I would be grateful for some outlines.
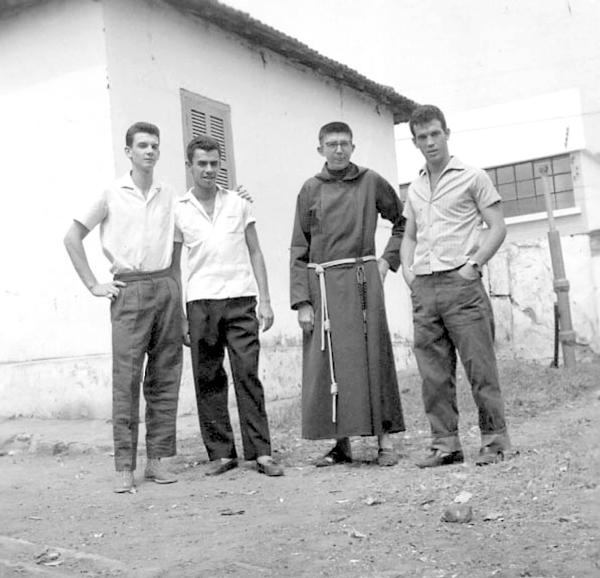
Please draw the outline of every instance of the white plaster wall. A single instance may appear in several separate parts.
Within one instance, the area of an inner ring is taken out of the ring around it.
[[[0,153],[5,194],[0,219],[0,243],[3,248],[3,273],[0,294],[0,315],[4,324],[0,336],[0,415],[58,415],[78,417],[99,412],[105,416],[110,405],[110,362],[105,353],[109,348],[108,302],[92,298],[77,277],[68,259],[62,240],[79,204],[93,191],[98,191],[113,173],[113,155],[106,78],[106,65],[101,4],[90,0],[56,0],[0,19],[0,123],[4,135],[0,142]],[[87,242],[92,266],[99,271],[104,265],[95,233]]]
[[[585,199],[586,209],[585,213],[588,230],[592,231],[600,229],[600,155],[586,150],[579,155],[577,160],[578,164],[577,168],[581,184],[585,191]]]
[[[71,268],[62,241],[82,191],[97,188],[112,171],[112,144],[106,85],[105,57],[100,5],[90,0],[48,2],[0,21],[0,109],[2,176],[5,192],[0,219],[0,243],[3,248],[3,277],[0,298],[0,316],[4,325],[0,337],[0,361],[6,362],[89,354],[105,350],[107,341],[105,331],[106,304],[92,301]]]
[[[354,160],[378,171],[392,183],[397,183],[392,116],[370,99],[317,75],[310,70],[293,66],[282,57],[247,44],[215,27],[156,2],[105,0],[105,11],[114,149],[121,149],[124,130],[134,121],[146,119],[161,126],[161,160],[156,172],[180,191],[185,191],[184,146],[179,92],[181,88],[230,105],[237,181],[245,185],[255,197],[254,207],[259,234],[268,269],[272,301],[276,319],[274,327],[262,338],[264,349],[260,365],[268,400],[291,395],[298,391],[301,376],[299,354],[300,333],[295,314],[289,307],[289,248],[296,196],[304,180],[321,169],[323,159],[317,153],[317,132],[321,125],[332,120],[346,120],[354,130],[357,149]],[[399,275],[390,275],[388,283],[388,311],[392,333],[405,343],[410,327],[408,296]],[[180,413],[193,412],[195,406],[190,370],[186,365],[180,397]],[[125,157],[117,153],[115,170],[120,173],[128,167]],[[405,365],[410,354],[405,346],[398,347],[398,362]],[[389,230],[384,223],[378,234],[379,246],[386,241]]]
[[[55,0],[0,21],[0,119],[5,130],[0,148],[4,160],[3,175],[11,193],[1,214],[0,241],[8,248],[0,309],[5,329],[0,336],[0,415],[110,417],[110,328],[107,301],[92,298],[74,273],[61,240],[79,206],[85,207],[107,182],[130,167],[122,152],[125,128],[141,119],[157,123],[162,128],[162,158],[157,173],[183,192],[185,186],[180,87],[231,105],[237,176],[254,195],[259,231],[268,266],[277,323],[265,342],[269,351],[260,362],[269,400],[297,393],[301,376],[296,319],[288,305],[288,249],[296,195],[304,179],[319,170],[323,160],[316,153],[318,126],[333,119],[347,120],[355,131],[358,148],[355,160],[377,170],[393,183],[397,182],[392,116],[368,98],[323,79],[309,70],[296,68],[279,56],[261,51],[157,2],[129,1]],[[91,265],[101,280],[110,276],[94,230],[86,244]],[[406,322],[405,307],[395,288],[398,276],[390,284],[392,331]],[[179,412],[195,411],[187,355]],[[385,240],[387,231],[383,227],[379,235]],[[400,352],[400,363],[409,354]]]
[[[393,183],[397,182],[392,118],[388,112],[353,91],[345,89],[307,69],[299,69],[278,56],[241,42],[238,38],[160,3],[124,2],[106,0],[107,37],[115,147],[121,146],[121,134],[132,121],[144,118],[157,123],[162,130],[162,155],[158,172],[183,192],[185,185],[181,110],[178,90],[182,88],[230,105],[237,179],[254,194],[258,230],[267,263],[276,322],[264,342],[298,340],[299,334],[294,313],[289,310],[288,251],[296,196],[304,180],[319,170],[323,160],[316,152],[318,128],[327,121],[338,119],[348,121],[354,129],[357,148],[354,160],[377,170]],[[125,159],[117,155],[117,168],[122,171],[126,165]]]
[[[543,360],[552,358],[554,334],[554,304],[557,298],[553,288],[553,274],[547,237],[538,237],[525,241],[507,243],[490,263],[488,277],[496,317],[497,337],[500,346],[506,351],[523,358]],[[589,346],[597,352],[599,329],[597,303],[589,239],[587,234],[560,237],[567,279],[570,283],[569,296],[572,321],[578,345]]]

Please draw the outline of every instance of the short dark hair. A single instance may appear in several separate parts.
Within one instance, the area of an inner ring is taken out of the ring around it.
[[[125,136],[125,140],[126,146],[130,147],[132,146],[135,134],[140,133],[145,133],[154,135],[160,140],[160,133],[159,129],[156,125],[146,122],[141,121],[135,123],[129,127],[127,131]]]
[[[219,141],[212,137],[205,135],[199,135],[201,136],[194,137],[188,144],[186,148],[186,157],[189,163],[191,163],[193,158],[194,152],[197,148],[208,152],[216,149],[219,154],[219,158],[221,158],[221,147]]]
[[[415,136],[415,127],[418,125],[422,125],[427,124],[435,120],[439,120],[442,128],[445,132],[447,130],[447,126],[445,117],[442,111],[437,106],[428,104],[426,105],[421,105],[414,109],[409,120],[409,124],[412,135]]]
[[[318,137],[320,144],[328,134],[337,133],[345,133],[350,135],[351,139],[353,138],[353,133],[348,124],[340,121],[335,121],[323,125],[319,131]]]

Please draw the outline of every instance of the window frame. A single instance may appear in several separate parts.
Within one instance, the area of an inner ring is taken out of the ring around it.
[[[188,143],[192,138],[204,134],[217,139],[221,146],[221,169],[217,178],[217,183],[225,189],[235,189],[237,185],[236,179],[233,142],[231,122],[231,109],[229,105],[203,96],[185,89],[181,88],[180,93],[182,116],[184,148],[184,154]],[[199,130],[199,122],[198,115],[203,115],[206,129],[205,131]],[[186,186],[190,189],[193,185],[189,171],[186,171]],[[194,112],[199,113],[194,116]]]
[[[520,219],[546,212],[546,208],[541,185],[541,179],[538,175],[536,167],[544,163],[549,166],[549,176],[551,187],[550,194],[554,211],[569,211],[577,208],[575,196],[575,187],[573,182],[572,153],[563,153],[544,157],[488,167],[484,169],[501,197],[506,219]],[[404,202],[410,183],[400,183],[399,188],[399,195]],[[514,204],[519,207],[519,200],[522,208],[529,209],[515,212],[510,209]],[[569,178],[570,187],[564,187],[562,183],[566,174]],[[503,176],[498,183],[498,170]],[[512,179],[506,180],[504,176],[512,175]],[[510,191],[512,198],[505,198]],[[529,164],[528,170],[523,169]],[[527,173],[524,177],[523,171]]]
[[[541,178],[538,174],[537,167],[545,163],[549,168],[548,176],[551,190],[549,191],[553,210],[570,209],[576,206],[573,180],[572,159],[570,152],[554,155],[507,164],[493,166],[485,168],[486,172],[501,196],[504,212],[506,218],[524,217],[545,212],[546,208],[541,182]],[[512,169],[513,179],[500,183],[498,179],[499,170],[502,174]],[[506,198],[510,187],[515,195],[511,198]],[[518,175],[528,165],[527,176]],[[558,184],[568,176],[568,186]],[[520,166],[521,170],[517,170]]]

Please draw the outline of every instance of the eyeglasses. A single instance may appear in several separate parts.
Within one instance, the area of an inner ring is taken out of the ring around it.
[[[337,150],[338,146],[342,148],[342,150],[347,150],[351,148],[352,146],[352,142],[350,141],[331,141],[323,143],[323,145],[327,150],[331,150],[332,151]]]

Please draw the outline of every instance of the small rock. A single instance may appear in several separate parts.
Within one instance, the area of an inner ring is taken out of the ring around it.
[[[36,564],[39,564],[49,566],[54,566],[62,564],[61,555],[59,552],[53,551],[47,547],[41,552],[33,556]]]
[[[427,509],[433,504],[435,500],[433,498],[429,498],[424,500],[419,504],[421,508]]]
[[[484,516],[483,520],[486,521],[502,521],[504,520],[504,516],[501,512],[497,512],[493,511],[495,512],[490,512]]]
[[[472,493],[466,491],[462,491],[454,498],[454,502],[458,504],[462,504],[466,503],[471,499],[472,495]]]
[[[350,531],[350,536],[354,538],[361,539],[363,539],[367,537],[367,535],[358,531],[354,528],[353,527],[351,533]]]
[[[451,476],[459,480],[466,480],[469,476],[468,474],[459,472],[453,472],[452,471]]]
[[[241,515],[245,513],[245,509],[233,510],[230,508],[224,508],[226,509],[219,510],[220,515],[223,516],[228,516]]]
[[[53,444],[52,449],[52,455],[58,455],[67,452],[69,448],[67,444],[61,441]]]
[[[384,500],[370,496],[368,496],[364,501],[365,504],[369,506],[378,505],[384,503]]]
[[[472,509],[470,505],[464,504],[453,504],[447,508],[444,512],[441,517],[441,521],[445,522],[460,523],[469,523],[472,519]]]

